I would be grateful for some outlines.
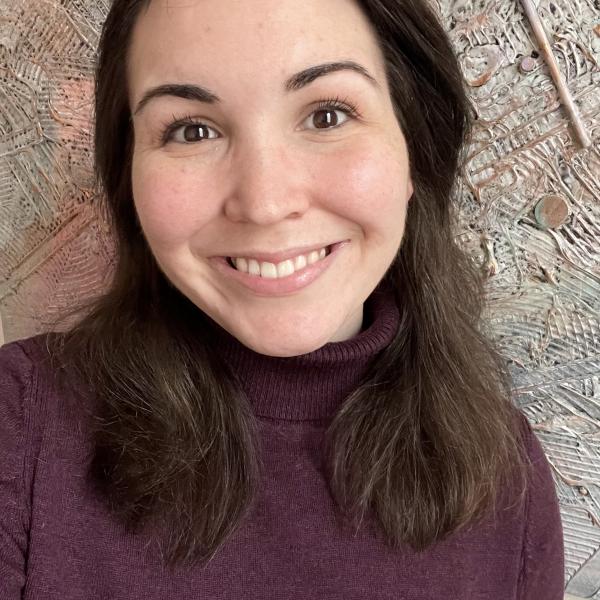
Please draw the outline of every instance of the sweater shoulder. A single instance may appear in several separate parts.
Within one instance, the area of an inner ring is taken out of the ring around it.
[[[12,399],[14,403],[18,397],[22,400],[33,395],[47,391],[51,387],[52,379],[52,370],[50,366],[50,356],[47,344],[49,334],[41,334],[13,341],[0,345],[0,396],[4,405]]]
[[[565,586],[563,530],[558,497],[551,464],[540,441],[525,414],[520,411],[524,430],[528,457],[531,464],[527,497],[525,526],[523,542],[521,571],[519,580],[520,600],[532,600],[543,597],[547,600],[562,600]]]
[[[32,454],[33,447],[40,442],[42,413],[46,404],[44,399],[48,394],[52,384],[51,375],[52,371],[48,366],[49,356],[46,346],[47,334],[42,334],[6,343],[0,347],[0,420],[2,433],[0,445],[8,444],[19,447],[25,458]]]
[[[44,360],[44,336],[36,336],[4,344],[0,348],[0,472],[0,507],[0,561],[0,597],[15,598],[22,592],[26,579],[27,552],[31,522],[32,496],[33,482],[44,428],[42,415],[45,405],[44,398],[47,386],[39,375],[39,366]]]
[[[5,343],[0,346],[0,367],[4,370],[8,370],[13,373],[21,371],[31,371],[32,361],[40,358],[47,336],[47,334],[42,334]]]
[[[5,375],[10,374],[13,376],[22,376],[26,374],[31,375],[32,371],[48,361],[49,357],[48,342],[51,333],[44,333],[8,342],[0,346],[0,367]]]
[[[28,410],[28,406],[37,390],[37,367],[44,359],[43,350],[44,336],[34,336],[32,337],[6,343],[0,347],[0,416],[6,427],[15,432],[18,428],[22,433]]]

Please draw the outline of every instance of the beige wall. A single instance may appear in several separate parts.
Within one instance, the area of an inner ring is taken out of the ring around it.
[[[461,216],[456,235],[488,275],[489,308],[486,325],[499,342],[515,373],[515,399],[531,420],[554,467],[565,529],[567,592],[576,597],[600,599],[600,147],[600,71],[600,15],[592,0],[541,0],[539,11],[563,76],[580,112],[584,127],[594,144],[583,150],[573,136],[572,121],[558,102],[557,88],[543,59],[530,54],[537,47],[519,1],[438,0],[436,4],[458,52],[479,117],[467,165],[456,194]],[[91,135],[92,71],[99,26],[107,10],[108,0],[0,0],[0,343],[46,330],[59,310],[102,289],[110,270],[111,246],[91,181]],[[567,209],[563,219],[549,208]]]

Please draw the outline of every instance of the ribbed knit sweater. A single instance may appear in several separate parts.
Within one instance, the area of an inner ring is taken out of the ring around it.
[[[287,358],[267,357],[248,349],[223,330],[219,351],[233,367],[258,418],[263,468],[260,491],[246,520],[206,566],[168,571],[143,534],[128,534],[112,517],[86,481],[91,447],[84,406],[74,410],[72,400],[58,394],[42,365],[44,336],[36,336],[0,347],[0,600],[119,600],[238,600],[243,599],[362,600],[369,599],[422,600],[558,600],[563,597],[564,579],[562,525],[550,467],[540,444],[523,415],[523,425],[528,433],[527,450],[536,468],[523,505],[498,511],[496,517],[436,544],[422,552],[391,549],[366,528],[353,533],[340,528],[323,469],[321,446],[326,424],[398,331],[398,312],[389,295],[376,290],[366,304],[363,331],[351,340],[329,344],[307,355]]]

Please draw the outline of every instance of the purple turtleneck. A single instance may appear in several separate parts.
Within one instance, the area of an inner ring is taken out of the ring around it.
[[[390,294],[378,289],[366,302],[363,332],[348,341],[331,343],[309,354],[287,358],[267,357],[250,350],[222,330],[219,351],[232,366],[259,419],[263,470],[262,487],[249,517],[206,566],[168,571],[143,534],[128,534],[109,515],[94,490],[88,487],[85,476],[90,454],[90,441],[85,422],[86,405],[75,411],[71,399],[59,395],[41,365],[44,335],[7,344],[0,349],[0,600],[108,600],[309,599],[354,600],[377,599],[432,600],[558,600],[563,598],[564,576],[562,525],[551,470],[540,444],[523,415],[523,424],[528,430],[528,452],[535,466],[525,504],[497,512],[496,518],[462,532],[419,553],[406,549],[392,550],[366,530],[353,534],[340,528],[322,468],[320,449],[325,425],[398,330],[398,313]]]

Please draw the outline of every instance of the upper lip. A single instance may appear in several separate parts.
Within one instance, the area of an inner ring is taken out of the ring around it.
[[[239,257],[255,259],[260,262],[269,262],[275,264],[279,263],[302,254],[308,254],[312,251],[331,246],[337,242],[331,243],[322,243],[297,247],[278,252],[269,252],[246,250],[239,253],[228,254],[225,258],[241,258]]]

